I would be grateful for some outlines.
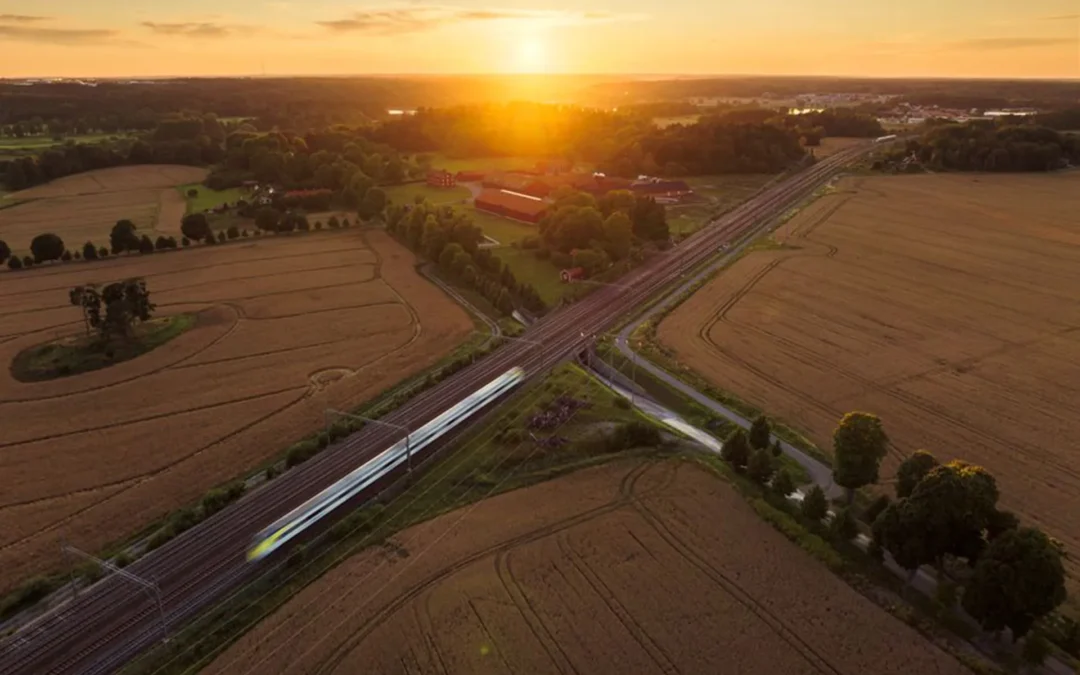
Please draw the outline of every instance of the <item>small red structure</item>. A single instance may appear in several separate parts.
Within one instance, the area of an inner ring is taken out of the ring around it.
[[[570,283],[577,280],[585,278],[585,269],[581,267],[577,267],[573,268],[563,269],[560,273],[560,278],[563,283]]]
[[[432,170],[428,172],[426,181],[427,185],[434,187],[451,188],[456,186],[456,181],[455,176],[448,171],[442,170]]]

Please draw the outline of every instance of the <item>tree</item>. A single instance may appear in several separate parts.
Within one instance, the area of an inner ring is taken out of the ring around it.
[[[789,470],[784,466],[774,476],[771,484],[772,490],[778,495],[785,498],[795,492],[796,488],[794,480]]]
[[[181,229],[182,235],[190,240],[197,241],[202,241],[212,236],[212,232],[208,220],[204,214],[199,213],[185,215],[181,222]]]
[[[105,339],[115,336],[125,338],[129,337],[135,321],[149,321],[156,306],[150,300],[150,295],[142,278],[132,278],[109,284],[102,289],[100,295],[104,308],[104,313],[100,322],[99,331]]]
[[[99,259],[98,252],[93,243],[88,241],[83,245],[82,254],[84,260],[90,261]]]
[[[606,250],[613,260],[619,261],[629,256],[633,240],[633,231],[631,219],[624,212],[618,211],[608,216],[603,222],[602,228]]]
[[[219,231],[217,235],[216,240],[218,243],[224,243],[226,240],[226,233],[223,231]]]
[[[1035,630],[1030,633],[1025,640],[1021,652],[1021,657],[1025,664],[1035,669],[1043,665],[1051,652],[1051,647],[1050,642],[1041,630]]]
[[[4,264],[11,255],[11,250],[8,244],[2,240],[0,240],[0,264]]]
[[[35,236],[30,245],[30,249],[36,263],[57,260],[61,258],[65,250],[64,242],[59,236],[51,233],[46,233]]]
[[[747,475],[752,479],[760,484],[767,484],[774,472],[773,457],[767,448],[760,448],[752,452],[747,463]]]
[[[73,287],[69,292],[69,301],[71,305],[80,307],[83,315],[85,329],[88,336],[92,330],[99,330],[102,322],[102,299],[98,287],[94,285]]]
[[[359,208],[359,217],[364,220],[370,220],[382,214],[386,207],[387,201],[385,192],[381,189],[372,187],[366,193],[360,203]]]
[[[110,233],[110,246],[114,254],[117,254],[128,251],[137,251],[139,248],[139,238],[136,232],[136,228],[133,222],[129,220],[120,220],[115,224]]]
[[[271,207],[265,207],[258,210],[255,215],[255,223],[259,230],[269,232],[273,232],[277,230],[278,224],[281,219],[281,214],[275,209]]]
[[[852,412],[845,415],[834,432],[834,478],[837,484],[847,488],[849,504],[854,496],[854,490],[878,481],[881,460],[886,456],[888,439],[879,418],[872,414],[861,412]]]
[[[181,241],[181,245],[184,247],[188,247],[191,245],[191,241],[186,237],[182,237]]]
[[[138,250],[140,254],[146,254],[153,253],[154,249],[154,245],[152,240],[150,239],[148,235],[143,235],[139,241]]]
[[[103,246],[98,249],[98,257],[102,259],[107,258],[109,254],[109,249]]]
[[[880,495],[867,507],[863,514],[863,521],[871,525],[881,513],[890,505],[891,501],[887,495]]]
[[[23,269],[23,264],[20,258],[13,256],[8,259],[7,265],[8,264],[9,269],[15,271]]]
[[[841,508],[835,512],[829,524],[830,533],[836,538],[843,541],[849,541],[855,537],[858,533],[858,526],[851,512],[850,508]]]
[[[749,433],[749,441],[752,447],[757,449],[768,448],[770,443],[771,431],[770,423],[767,417],[763,415],[759,415],[752,423]]]
[[[825,494],[820,486],[814,485],[806,494],[801,505],[801,511],[804,517],[811,521],[818,522],[824,518],[828,510],[828,506]]]
[[[72,260],[72,256],[71,252],[65,249],[60,259],[64,262],[69,262]]]
[[[738,470],[745,468],[749,460],[750,448],[746,432],[740,428],[736,428],[728,437],[722,445],[721,454],[722,458]]]
[[[1009,628],[1017,639],[1026,635],[1037,620],[1053,611],[1066,597],[1065,576],[1060,545],[1037,528],[1022,528],[1006,532],[994,540],[976,565],[962,598],[962,607],[987,630],[998,631]]]
[[[783,453],[783,448],[779,439],[775,439],[772,444],[771,451],[774,457],[780,457]]]
[[[328,227],[331,229],[339,229],[341,224],[337,216],[331,216],[328,221]]]
[[[27,255],[22,258],[22,266],[25,268],[31,268],[35,263],[34,258],[28,255]]]
[[[900,464],[897,470],[897,478],[896,493],[898,498],[906,498],[912,493],[917,485],[928,473],[939,465],[938,460],[930,453],[924,450],[917,450]]]

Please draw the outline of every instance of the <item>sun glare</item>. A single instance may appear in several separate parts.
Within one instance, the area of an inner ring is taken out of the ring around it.
[[[533,37],[523,38],[517,47],[517,54],[516,71],[524,73],[534,73],[545,72],[547,68],[547,57],[545,45],[540,39]]]

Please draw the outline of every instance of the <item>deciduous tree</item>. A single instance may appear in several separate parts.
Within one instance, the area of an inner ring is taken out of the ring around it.
[[[181,229],[182,235],[190,240],[198,241],[202,241],[213,235],[208,220],[204,214],[200,213],[194,213],[184,216],[181,223]]]
[[[125,219],[116,222],[110,233],[110,246],[114,254],[121,253],[127,251],[138,251],[139,247],[139,238],[136,232],[136,228],[133,222]]]
[[[750,478],[759,483],[764,485],[769,481],[773,474],[774,470],[773,459],[771,454],[767,448],[759,448],[752,452],[747,463],[747,474]]]
[[[1066,597],[1065,576],[1060,545],[1036,528],[1021,528],[1006,532],[994,540],[975,566],[974,573],[965,588],[962,600],[963,608],[987,630],[999,631],[1009,627],[1015,639],[1025,636],[1037,620],[1053,611]]]
[[[624,212],[615,212],[608,216],[603,222],[602,228],[605,248],[612,259],[617,261],[625,259],[629,255],[633,239],[632,224],[629,217]]]
[[[90,261],[99,259],[98,252],[93,243],[88,241],[83,245],[82,255],[85,260]]]
[[[902,498],[908,497],[914,490],[917,484],[932,470],[941,464],[932,454],[924,450],[917,450],[900,464],[897,470],[897,478],[896,491],[897,497]]]
[[[60,260],[65,250],[64,241],[57,235],[52,233],[46,233],[35,236],[30,245],[30,249],[36,263],[56,260]]]
[[[834,478],[837,484],[847,488],[849,504],[853,498],[855,489],[877,482],[881,460],[886,456],[888,440],[880,420],[876,415],[862,412],[851,412],[844,416],[834,433]]]
[[[11,255],[11,250],[8,244],[4,241],[0,239],[0,264],[3,264]]]

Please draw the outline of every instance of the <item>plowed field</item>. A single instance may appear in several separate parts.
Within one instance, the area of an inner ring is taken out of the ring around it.
[[[180,222],[185,212],[185,202],[175,186],[200,181],[206,176],[206,169],[186,166],[152,165],[109,168],[70,176],[46,184],[8,195],[9,201],[24,202],[0,211],[0,237],[17,253],[25,255],[34,236],[48,232],[60,235],[70,251],[80,250],[86,241],[93,241],[97,247],[109,245],[108,235],[117,221],[123,219],[131,220],[143,234],[149,234],[153,240],[160,234],[179,237]]]
[[[1070,551],[1080,551],[1080,417],[1076,414],[1080,386],[1080,173],[1052,175],[945,175],[849,179],[835,192],[815,202],[779,231],[776,238],[798,249],[750,254],[710,283],[661,323],[658,336],[682,364],[802,430],[827,449],[837,420],[848,410],[867,410],[881,415],[893,444],[882,475],[891,477],[900,458],[921,447],[945,459],[962,458],[985,466],[997,477],[1005,505],[1064,541]],[[1080,556],[1068,560],[1072,579],[1080,579]]]
[[[389,544],[353,556],[296,596],[214,661],[207,673],[633,673],[892,674],[959,674],[966,671],[959,663],[842,582],[761,520],[731,486],[693,464],[674,460],[662,463],[620,463],[582,471],[554,481],[492,498],[474,507],[452,512],[394,536]]]
[[[0,287],[4,318],[0,328],[0,419],[4,419],[0,457],[0,588],[61,563],[57,542],[62,536],[91,551],[132,533],[166,513],[198,499],[207,490],[282,452],[287,444],[319,428],[324,408],[351,408],[439,360],[474,330],[470,317],[415,272],[413,255],[380,232],[349,232],[269,239],[141,257],[125,257],[4,275]],[[31,385],[14,380],[5,365],[23,348],[82,330],[81,312],[68,304],[68,288],[82,283],[110,281],[130,276],[145,277],[160,316],[183,312],[197,314],[196,327],[147,354],[103,370]]]

